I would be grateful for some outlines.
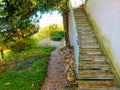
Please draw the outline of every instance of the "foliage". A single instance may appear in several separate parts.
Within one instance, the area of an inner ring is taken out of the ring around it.
[[[57,10],[64,14],[63,12],[64,12],[68,11],[69,7],[68,9],[69,4],[69,0],[2,0],[0,3],[0,36],[1,34],[3,41],[4,39],[4,43],[7,43],[13,41],[13,42],[18,40],[19,39],[25,39],[30,37],[38,31],[38,27],[36,26],[37,22],[41,17],[41,16],[44,12],[48,12],[53,10]]]
[[[14,42],[10,42],[9,46],[10,46],[11,49],[15,51],[20,52],[26,48],[27,47],[27,43],[23,40],[18,40]]]
[[[50,36],[59,36],[64,37],[64,31],[51,31],[50,34]]]
[[[58,25],[57,24],[53,24],[49,26],[50,31],[54,30],[58,30]]]
[[[45,77],[47,70],[48,61],[49,57],[51,51],[54,50],[54,47],[50,46],[43,46],[41,47],[36,47],[29,49],[26,50],[21,52],[22,53],[16,53],[16,52],[7,58],[6,57],[6,61],[3,62],[2,60],[0,63],[0,89],[3,90],[40,90],[40,87],[43,85]]]
[[[56,41],[57,41],[61,40],[64,36],[64,31],[51,31],[50,34],[50,39]]]
[[[63,31],[63,26],[61,25],[57,26],[59,25],[55,24],[48,26],[40,29],[39,31],[35,36],[38,41],[40,41],[42,39],[50,37],[50,34],[52,30],[58,30],[56,31],[60,30],[58,31]],[[55,25],[57,28],[53,29],[53,26]]]
[[[54,41],[59,41],[63,38],[60,36],[51,36],[51,38],[50,39]]]
[[[18,40],[14,42],[10,42],[7,46],[12,50],[16,52],[20,52],[26,49],[30,49],[36,47],[37,43],[35,39],[29,38],[31,39],[24,39]]]

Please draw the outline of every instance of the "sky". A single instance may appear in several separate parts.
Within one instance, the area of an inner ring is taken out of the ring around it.
[[[51,14],[44,14],[40,20],[39,24],[41,28],[42,26],[42,28],[48,26],[52,24],[56,24],[61,25],[63,22],[62,15],[57,12],[59,11],[55,11]]]
[[[39,25],[41,28],[48,26],[52,24],[56,24],[61,25],[63,23],[63,19],[61,15],[61,14],[58,13],[58,11],[55,11],[51,14],[44,14],[40,20]],[[81,2],[86,0],[71,0],[72,5],[76,7],[80,5],[81,4],[83,3]]]

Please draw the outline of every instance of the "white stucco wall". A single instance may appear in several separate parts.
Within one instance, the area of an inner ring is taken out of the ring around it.
[[[114,59],[113,61],[115,66],[115,68],[116,66],[119,71],[120,74],[120,0],[88,0],[87,5],[87,9],[92,18],[96,23],[98,27],[100,30],[101,35],[103,35],[106,42],[104,42],[105,47],[110,49],[110,50],[112,54]]]

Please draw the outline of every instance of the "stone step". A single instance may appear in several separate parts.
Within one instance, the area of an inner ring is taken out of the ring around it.
[[[102,50],[98,48],[99,49],[94,48],[96,49],[92,48],[93,49],[89,48],[80,48],[80,53],[83,54],[103,54]]]
[[[78,73],[78,79],[85,80],[113,80],[114,78],[114,76],[111,70],[79,70]]]
[[[82,16],[86,18],[87,18],[85,13],[83,13],[79,12],[81,14],[77,14],[78,12],[74,12],[74,16],[77,17],[75,16],[81,17]]]
[[[92,27],[82,27],[78,25],[77,24],[77,28],[78,30],[82,28],[84,30],[88,29],[87,30],[92,29]]]
[[[91,39],[79,40],[78,43],[98,43],[98,40],[97,39],[93,39],[89,38]]]
[[[87,18],[85,19],[79,19],[75,22],[78,23],[84,23],[82,24],[89,23],[90,24]]]
[[[79,38],[79,41],[78,42],[82,43],[91,42],[94,43],[92,42],[97,42],[99,41],[95,38]]]
[[[90,24],[88,20],[86,19],[85,21],[85,18],[82,22],[81,20],[76,21],[76,23],[81,24]]]
[[[76,22],[76,24],[83,26],[89,26],[91,24],[87,23],[82,23]]]
[[[80,46],[79,60],[79,64],[78,77],[78,90],[120,90],[120,89],[118,89],[116,84],[114,82],[114,76],[111,70],[109,65],[106,61],[107,58],[103,53],[101,49],[95,34],[90,23],[89,22],[88,18],[83,8],[82,7],[80,8],[74,9],[74,16],[78,33],[78,39],[79,37],[78,43]]]
[[[75,18],[83,19],[87,19],[88,21],[88,19],[85,14],[82,14],[78,15],[74,15]]]
[[[91,28],[83,27],[77,27],[77,30],[93,30],[91,26]]]
[[[88,32],[94,33],[94,31],[90,29],[83,30],[82,28],[78,30],[78,33],[83,33],[81,32],[85,33],[83,32],[88,33],[86,32],[90,33]]]
[[[95,48],[93,49],[99,48],[100,48],[100,47],[99,43],[80,43],[79,41],[80,47],[81,48],[93,48],[91,49]]]
[[[90,30],[89,31],[85,30],[80,30],[79,29],[78,34],[80,33],[81,34],[87,34],[85,35],[90,34],[94,34],[94,31]]]
[[[92,61],[105,61],[106,58],[105,57],[103,54],[90,54],[92,55],[88,54],[90,55],[86,54],[80,54],[80,61],[85,61],[83,60]]]
[[[79,11],[85,12],[83,8],[79,8],[77,9],[72,9],[76,12],[80,12]]]
[[[80,18],[80,19],[84,18],[88,19],[87,18],[85,14],[78,14],[80,15],[75,15],[74,14],[75,18]]]
[[[118,89],[116,84],[112,81],[79,81],[78,84],[79,89],[77,90],[120,90],[120,89]]]
[[[79,33],[77,34],[81,37],[82,36],[95,36],[95,34],[90,32],[86,33],[88,32],[82,32],[84,33]]]
[[[100,61],[81,61],[79,64],[79,69],[84,70],[106,70],[110,69],[110,67],[107,62],[103,61],[102,62]]]
[[[89,28],[92,28],[91,25],[87,25],[87,26],[79,24],[76,24],[76,26],[81,27],[85,28],[83,27],[87,28],[85,27]]]
[[[84,11],[83,7],[78,7],[72,10],[76,11],[80,10]]]
[[[88,22],[88,18],[82,17],[83,18],[77,17],[75,17],[75,20],[79,20],[81,23],[84,22]]]
[[[91,25],[83,24],[76,24],[77,26],[86,27],[91,27]]]
[[[73,11],[74,15],[83,14],[87,14],[83,11],[85,10],[81,10],[75,11],[76,10]]]
[[[84,25],[87,26],[91,24],[89,23],[84,22],[86,23],[84,23],[76,22],[76,24]]]
[[[96,36],[95,35],[91,35],[87,36],[88,35],[84,36],[79,34],[79,38],[96,38]]]
[[[79,23],[84,23],[89,22],[87,18],[83,18],[75,17],[75,20],[79,20]]]
[[[72,9],[77,12],[80,11],[84,11],[85,12],[83,8],[74,8],[76,9]]]

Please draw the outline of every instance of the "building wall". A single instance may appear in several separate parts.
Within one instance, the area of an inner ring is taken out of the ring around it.
[[[120,73],[120,0],[88,0],[86,9],[88,13],[89,17],[91,17],[95,25],[97,31],[96,31],[101,40],[102,43],[107,52],[107,54],[110,58],[113,65],[118,73],[119,75]]]

